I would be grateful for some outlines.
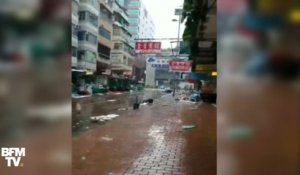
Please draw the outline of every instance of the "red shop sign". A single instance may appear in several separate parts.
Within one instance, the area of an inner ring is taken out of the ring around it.
[[[187,73],[191,72],[192,66],[192,61],[171,61],[169,62],[170,66],[170,71],[174,72],[178,72]]]
[[[161,51],[161,42],[136,42],[135,49],[137,53],[156,53]]]

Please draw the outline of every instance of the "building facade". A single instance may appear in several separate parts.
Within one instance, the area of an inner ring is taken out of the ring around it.
[[[99,1],[97,0],[80,0],[79,3],[79,21],[78,38],[77,67],[81,69],[84,69],[89,70],[94,72],[96,71],[97,63],[97,57],[98,47],[97,49],[98,41],[98,27],[99,5]]]
[[[78,14],[79,10],[79,0],[72,0],[72,16],[71,14],[72,20],[71,28],[72,34],[72,38],[71,36],[72,42],[72,67],[76,68],[78,63],[77,57],[78,45],[78,36],[79,22],[79,18]]]
[[[105,74],[110,72],[111,66],[111,51],[113,44],[112,39],[113,27],[113,0],[100,0],[100,5],[99,10],[100,8],[100,14],[98,20],[99,24],[98,29],[98,46],[97,65],[97,74]]]
[[[96,79],[98,83],[107,81],[110,77],[116,77],[131,78],[133,61],[135,55],[134,48],[130,44],[132,35],[129,31],[129,19],[125,5],[129,3],[128,0],[121,1],[119,0],[72,0],[72,66],[75,72],[86,72],[86,75],[92,75]]]
[[[135,39],[142,38],[155,38],[155,25],[152,18],[144,4],[142,0],[128,0],[126,6],[129,17],[129,30],[132,34],[131,41],[131,45],[134,46],[135,42],[134,43]]]
[[[113,46],[111,54],[111,58],[112,68],[111,70],[113,74],[118,75],[124,76],[128,76],[130,77],[132,73],[132,65],[134,57],[134,49],[130,44],[130,39],[132,36],[128,29],[129,25],[128,16],[127,12],[124,6],[120,2],[115,0],[113,6],[114,17],[113,22],[113,34],[112,36]]]

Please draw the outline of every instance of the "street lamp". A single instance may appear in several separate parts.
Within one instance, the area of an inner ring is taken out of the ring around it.
[[[179,19],[172,19],[172,22],[178,22],[178,29],[177,44],[178,51],[177,55],[179,58],[179,52],[180,48],[179,50],[180,44],[180,31],[181,19],[181,15],[177,15],[179,16]]]
[[[175,8],[175,15],[178,16],[178,19],[172,19],[173,22],[178,22],[178,30],[177,45],[177,50],[178,48],[177,56],[179,59],[180,51],[180,28],[181,22],[182,10],[181,8],[177,8],[176,10]],[[174,89],[173,90],[173,97],[175,97],[175,93],[177,84],[177,79],[179,74],[175,73]]]

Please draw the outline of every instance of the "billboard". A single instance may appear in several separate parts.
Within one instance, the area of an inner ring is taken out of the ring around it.
[[[136,54],[137,53],[157,53],[161,52],[161,42],[143,42],[137,41],[135,45]]]
[[[149,65],[150,63],[152,67],[158,69],[167,69],[168,71],[169,67],[169,59],[157,58],[152,56],[147,58],[147,62]]]
[[[189,73],[191,72],[192,68],[192,61],[170,61],[169,63],[170,67],[170,71],[174,72]]]

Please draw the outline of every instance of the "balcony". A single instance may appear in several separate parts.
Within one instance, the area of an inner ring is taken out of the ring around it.
[[[72,3],[72,23],[77,25],[78,23],[78,15],[79,9],[78,11],[79,7],[78,8],[79,4],[78,2],[73,0]]]
[[[109,13],[113,13],[113,0],[100,0],[101,7],[102,6],[103,6],[109,11],[111,12]]]
[[[96,54],[97,53],[89,51],[85,50],[79,50],[78,53],[78,68],[83,69],[96,70],[97,63],[97,59]]]
[[[118,53],[122,54],[131,59],[133,59],[134,54],[134,50],[130,45],[130,44],[123,43],[119,42],[115,43],[114,42],[114,46],[112,52],[113,53]]]
[[[132,71],[132,65],[129,63],[131,63],[128,58],[124,55],[119,53],[114,53],[116,54],[112,54],[111,59],[112,66],[112,70],[119,70],[128,71]]]
[[[120,14],[118,15],[122,16],[123,19],[128,22],[128,14],[126,13],[124,8],[119,4],[117,4],[119,3],[115,1],[115,3],[113,5],[113,10],[114,12]]]
[[[130,33],[126,31],[127,30],[123,28],[116,25],[114,25],[113,30],[113,40],[118,41],[122,41],[126,43],[130,43],[131,34]]]
[[[88,11],[80,11],[79,14],[79,18],[80,22],[79,20],[80,27],[81,29],[86,30],[92,32],[92,33],[97,35],[98,33],[98,17],[90,12]]]
[[[72,29],[71,27],[72,35],[72,46],[76,46],[77,48],[78,42],[78,25],[72,24]]]
[[[97,16],[99,15],[99,4],[98,0],[80,0],[79,7],[80,10],[90,11],[91,12]]]

